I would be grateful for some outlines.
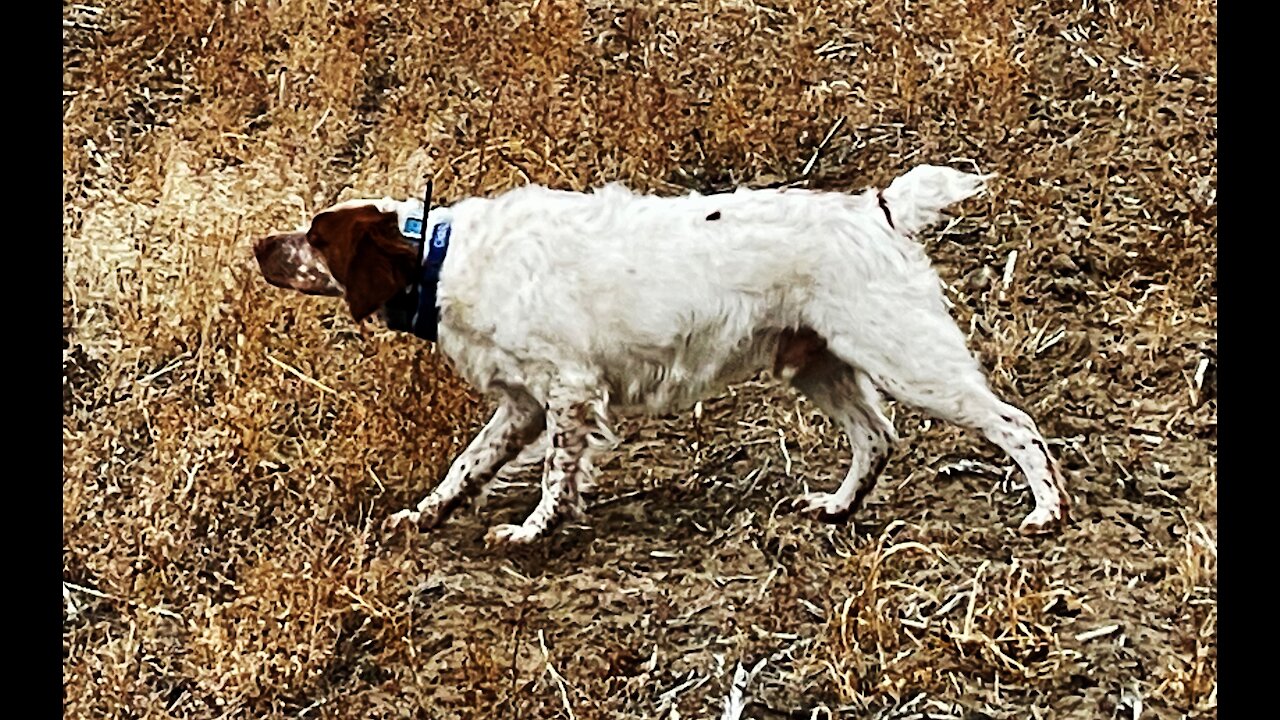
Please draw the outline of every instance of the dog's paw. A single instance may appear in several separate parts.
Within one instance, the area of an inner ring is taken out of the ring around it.
[[[388,532],[401,527],[408,529],[428,530],[434,527],[440,522],[444,515],[443,508],[436,506],[431,506],[421,510],[413,509],[406,509],[389,516],[384,523],[384,527]]]
[[[802,513],[809,515],[825,522],[838,523],[846,521],[853,512],[853,504],[840,496],[829,493],[813,492],[805,495],[793,501],[793,508]]]
[[[412,509],[405,509],[391,515],[384,520],[383,527],[384,531],[391,532],[403,527],[407,529],[418,527],[421,517],[421,513]]]
[[[449,503],[428,503],[421,504],[418,509],[410,508],[402,510],[388,517],[384,522],[384,530],[392,531],[400,527],[408,529],[427,530],[435,527],[445,518],[451,508]]]
[[[1063,524],[1063,514],[1060,508],[1052,509],[1048,508],[1038,507],[1023,520],[1018,531],[1025,536],[1034,536],[1046,534],[1051,532]]]
[[[485,545],[492,546],[506,544],[526,544],[536,539],[539,534],[538,530],[524,525],[505,524],[492,527],[485,535]]]

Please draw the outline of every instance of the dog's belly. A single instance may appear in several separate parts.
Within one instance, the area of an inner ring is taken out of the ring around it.
[[[602,374],[610,389],[610,406],[618,412],[651,414],[684,410],[701,400],[721,393],[731,384],[749,379],[760,371],[771,367],[778,353],[780,330],[761,330],[739,343],[728,353],[721,347],[705,347],[715,341],[698,342],[691,340],[660,348],[633,348],[625,349],[601,359]]]

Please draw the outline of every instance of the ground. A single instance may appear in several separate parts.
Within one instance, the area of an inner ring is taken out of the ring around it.
[[[1208,718],[1217,717],[1216,286],[1216,2],[930,2],[429,2],[129,0],[105,6],[64,4],[64,677],[67,717],[719,718],[737,666],[755,668],[742,718]],[[253,237],[291,228],[330,201],[364,195],[418,196],[429,173],[443,202],[533,182],[580,190],[615,180],[663,194],[785,183],[849,192],[880,185],[918,161],[998,173],[989,194],[956,207],[954,220],[924,237],[963,329],[998,393],[1036,417],[1067,472],[1076,521],[1056,535],[1027,540],[1015,528],[1032,505],[1020,474],[982,438],[892,406],[901,440],[869,505],[848,524],[830,526],[786,511],[790,497],[836,486],[848,460],[841,434],[811,406],[764,375],[681,415],[619,423],[623,444],[606,458],[587,518],[526,549],[484,548],[486,527],[519,519],[536,501],[535,479],[524,476],[429,534],[383,534],[380,522],[425,494],[484,418],[485,409],[427,343],[350,321],[339,301],[288,294],[261,281],[249,250]]]

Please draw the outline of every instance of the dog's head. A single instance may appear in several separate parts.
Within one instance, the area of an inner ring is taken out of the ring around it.
[[[349,201],[337,204],[317,214],[306,229],[288,233],[270,235],[255,242],[254,251],[264,278],[273,285],[312,295],[343,296],[357,322],[365,319],[411,283],[418,265],[417,249],[400,234],[402,204],[388,199]]]

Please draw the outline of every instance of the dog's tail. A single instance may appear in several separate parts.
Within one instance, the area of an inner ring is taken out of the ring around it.
[[[942,166],[922,165],[914,168],[892,181],[889,187],[880,192],[879,200],[891,223],[898,231],[912,235],[943,218],[941,210],[950,205],[976,195],[985,189],[985,182],[995,175],[977,175]]]

